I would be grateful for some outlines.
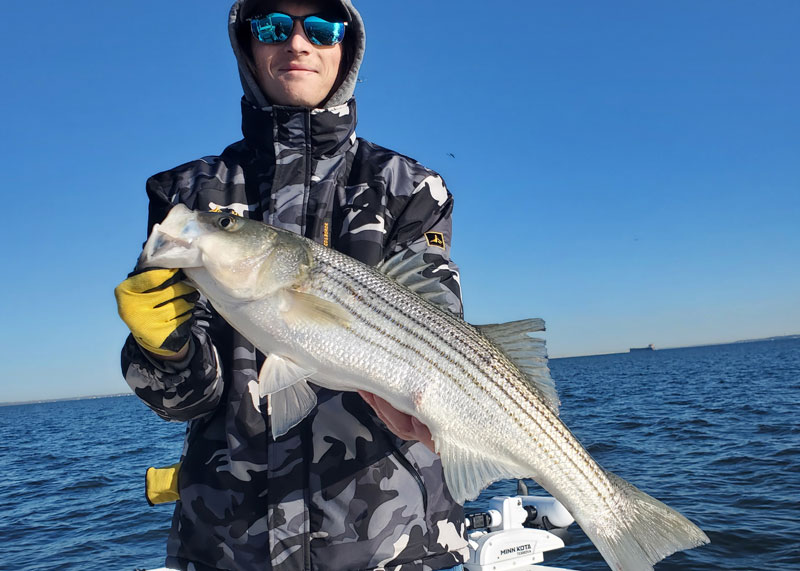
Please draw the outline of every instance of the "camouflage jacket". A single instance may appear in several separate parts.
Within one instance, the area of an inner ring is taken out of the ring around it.
[[[168,546],[167,566],[183,569],[292,570],[340,571],[350,569],[438,570],[458,564],[466,553],[462,508],[453,501],[445,485],[439,458],[420,443],[404,441],[391,434],[357,394],[318,389],[318,406],[301,424],[274,441],[269,430],[269,417],[254,405],[258,392],[252,391],[263,357],[201,298],[196,308],[191,351],[184,362],[172,364],[149,359],[130,337],[123,348],[123,373],[136,394],[163,419],[188,422],[179,480],[180,498],[176,505]],[[206,157],[154,176],[146,183],[150,202],[149,227],[163,219],[170,207],[179,201],[194,209],[226,209],[297,232],[373,265],[395,253],[424,251],[431,275],[439,276],[456,312],[461,310],[457,267],[449,261],[452,198],[440,177],[408,158],[355,137],[355,101],[324,110],[273,107],[257,109],[243,100],[243,140],[226,148],[220,156]]]

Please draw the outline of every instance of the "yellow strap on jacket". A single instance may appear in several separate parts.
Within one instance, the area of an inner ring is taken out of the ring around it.
[[[151,506],[159,504],[177,501],[180,497],[178,486],[178,478],[181,465],[181,461],[170,466],[159,468],[149,467],[146,472],[146,497],[148,502]]]

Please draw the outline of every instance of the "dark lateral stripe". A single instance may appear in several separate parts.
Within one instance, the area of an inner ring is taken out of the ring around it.
[[[482,370],[491,359],[486,359],[481,362],[481,351],[494,353],[495,358],[505,358],[488,345],[475,347],[473,342],[477,339],[472,335],[466,335],[471,331],[459,331],[463,334],[458,340],[471,349],[469,353],[462,350],[459,345],[454,344],[444,335],[436,335],[436,331],[430,331],[431,323],[401,310],[389,297],[373,290],[365,283],[359,280],[357,275],[347,273],[336,266],[329,263],[325,263],[328,270],[325,275],[341,287],[348,290],[351,294],[372,312],[395,324],[400,325],[392,314],[378,306],[370,304],[359,291],[354,289],[350,283],[354,282],[382,301],[384,306],[389,305],[396,314],[411,322],[417,328],[407,327],[408,333],[431,348],[437,354],[457,365],[462,365],[451,359],[447,353],[442,350],[440,346],[446,346],[452,353],[460,356],[477,370]],[[464,322],[453,319],[448,313],[435,308],[439,315],[445,318],[448,331]],[[407,297],[408,293],[397,285],[394,292],[400,297]],[[412,306],[423,307],[418,304],[419,298],[409,300]],[[431,339],[419,334],[418,330],[430,333]]]
[[[422,335],[418,331],[425,331],[421,321],[401,311],[389,300],[376,296],[397,311],[394,315],[377,306],[370,304],[359,291],[352,287],[351,282],[356,281],[358,285],[366,286],[349,275],[333,266],[327,265],[331,272],[326,274],[326,278],[348,292],[353,303],[340,297],[323,283],[319,285],[324,293],[333,297],[344,307],[348,308],[363,323],[370,328],[413,351],[428,361],[432,362],[425,352],[414,346],[405,343],[386,329],[381,328],[373,317],[378,316],[404,330],[406,334],[418,340],[423,347],[427,346],[435,356],[446,360],[459,369],[472,380],[474,384],[479,384],[479,380],[459,362],[443,351],[431,340]],[[475,369],[480,370],[469,358],[468,354],[455,347],[450,347],[454,352],[473,365]],[[407,323],[400,323],[393,315],[404,318],[417,328],[409,327]],[[458,380],[449,375],[445,376],[461,386]]]
[[[359,280],[357,275],[348,273],[336,266],[326,262],[326,276],[342,288],[347,290],[374,314],[400,326],[404,326],[408,334],[427,346],[437,355],[448,360],[476,383],[483,385],[462,363],[453,359],[451,355],[459,356],[476,371],[484,372],[487,366],[491,367],[499,381],[489,375],[485,375],[488,381],[495,385],[511,399],[517,401],[519,396],[523,396],[528,403],[538,409],[540,403],[527,389],[529,385],[512,374],[516,367],[500,352],[465,323],[437,307],[434,314],[444,318],[446,331],[441,333],[452,333],[455,328],[460,335],[452,337],[429,330],[432,323],[402,311],[390,297],[370,289],[369,285]],[[368,291],[394,310],[396,314],[405,318],[411,325],[398,323],[392,314],[379,307],[370,304],[368,300],[352,287],[352,282]],[[417,296],[410,300],[408,291],[388,281],[397,288],[393,293],[422,309]],[[505,390],[506,383],[511,384],[521,394],[512,396]],[[420,334],[419,331],[428,333],[430,337]],[[499,368],[498,363],[506,366]],[[449,349],[449,353],[441,348]]]
[[[323,273],[324,277],[350,293],[352,303],[347,302],[328,289],[323,292],[333,297],[342,305],[358,316],[360,321],[384,336],[390,336],[392,340],[421,355],[425,354],[418,347],[408,345],[384,329],[378,328],[374,317],[379,316],[405,329],[405,333],[419,341],[423,346],[427,346],[434,355],[450,362],[472,381],[472,386],[487,394],[486,383],[477,378],[463,363],[454,359],[447,352],[442,350],[442,344],[459,356],[475,370],[481,372],[489,383],[494,385],[512,401],[518,401],[521,396],[541,415],[546,408],[527,389],[527,384],[520,386],[519,380],[511,375],[511,371],[497,367],[497,362],[508,364],[508,360],[485,341],[475,346],[476,337],[472,330],[460,331],[463,337],[458,339],[473,352],[466,352],[451,342],[447,337],[431,334],[432,340],[417,331],[429,331],[430,322],[424,322],[413,315],[400,310],[389,296],[382,296],[370,288],[355,274],[349,274],[338,267],[329,263],[322,263],[328,271]],[[397,315],[404,318],[412,324],[400,323],[394,316],[383,309],[370,304],[369,300],[351,285],[353,282],[395,310]],[[511,383],[516,394],[509,393],[505,384],[483,373],[487,364],[491,364],[494,372],[503,380]],[[437,365],[436,369],[462,389],[469,396],[469,391],[458,378],[448,374]],[[482,350],[493,354],[484,361],[474,358]],[[534,415],[526,414],[542,433],[546,432]],[[463,323],[442,312],[450,326]],[[408,300],[408,294],[402,290],[394,292],[414,304],[418,303],[417,299]],[[564,437],[558,424],[547,424]],[[498,405],[511,412],[503,403],[498,401]],[[368,311],[368,318],[358,311]],[[389,348],[385,347],[388,352],[395,355]],[[425,357],[426,361],[433,363],[431,359]],[[479,336],[477,340],[484,341]]]
[[[370,304],[361,293],[351,287],[351,283],[354,282],[394,309],[396,313],[412,323],[413,327],[403,324],[407,333],[431,349],[434,354],[448,360],[465,374],[483,391],[487,392],[483,383],[465,368],[464,364],[453,359],[440,346],[445,345],[454,354],[459,356],[477,371],[484,372],[487,365],[491,365],[494,373],[501,378],[497,379],[484,373],[486,380],[493,384],[510,399],[516,403],[520,396],[540,414],[547,408],[528,389],[527,383],[523,383],[513,375],[512,370],[516,368],[506,357],[480,336],[476,336],[474,331],[462,321],[435,307],[435,312],[445,319],[448,333],[455,327],[461,335],[453,339],[430,330],[431,322],[419,319],[413,315],[402,311],[390,297],[373,290],[354,273],[349,273],[325,260],[320,260],[329,271],[324,273],[326,277],[351,293],[355,299],[361,301],[360,307],[366,306],[372,315],[376,314],[400,326],[391,314],[380,308]],[[422,308],[417,297],[409,300],[409,293],[399,286],[387,281],[387,289],[394,285],[396,289],[393,293],[413,306]],[[566,436],[557,423],[551,425],[562,437]],[[450,340],[460,342],[471,351],[467,353]],[[512,385],[518,394],[511,394],[507,389],[508,384]],[[419,334],[418,331],[429,332],[432,339]],[[532,415],[531,420],[541,429],[542,427]],[[489,353],[486,359],[481,359],[481,352]],[[355,311],[357,306],[342,303]],[[507,366],[503,368],[497,367],[498,362]],[[368,325],[372,325],[371,321],[365,321]]]
[[[521,398],[527,406],[514,406],[514,410],[522,412],[538,430],[538,435],[523,423],[518,422],[519,427],[530,436],[534,444],[539,445],[543,439],[556,451],[561,451],[564,460],[573,466],[589,485],[605,498],[605,494],[597,487],[605,478],[595,463],[571,433],[536,396],[512,372],[516,367],[490,343],[476,334],[467,324],[435,306],[420,304],[421,299],[379,274],[385,281],[386,291],[375,291],[359,273],[349,273],[339,265],[340,260],[329,260],[320,256],[315,259],[323,267],[318,282],[321,287],[327,278],[348,293],[349,300],[343,298],[326,286],[323,292],[348,309],[361,323],[398,345],[417,354],[453,383],[474,402],[479,402],[467,388],[474,388],[488,396],[507,413],[514,412],[504,403],[491,396],[486,385],[469,370],[465,364],[444,351],[442,345],[462,359],[470,366],[481,373],[482,377],[502,393],[512,403],[519,403]],[[419,347],[406,343],[377,324],[373,318],[377,315],[399,327],[437,357],[447,360],[464,374],[472,383],[466,385],[459,379],[444,370]],[[451,337],[440,335],[430,329],[432,322],[423,320],[423,313],[432,309],[434,314],[444,318],[447,333],[459,333]],[[371,304],[364,292],[391,307],[395,313],[410,323],[401,323],[386,310]],[[394,358],[413,366],[410,362],[387,345],[378,345],[369,339],[359,336],[366,343],[381,348]],[[392,298],[392,294],[409,305],[420,309],[420,317],[402,310]],[[485,368],[489,364],[496,376],[486,375]],[[545,420],[555,420],[544,425],[537,419],[537,414]],[[464,351],[454,342],[459,342],[471,352]],[[489,353],[486,359],[481,359],[481,351]],[[498,361],[507,367],[501,368],[497,366]],[[421,335],[419,331],[427,332],[430,336]],[[352,286],[363,288],[363,293]]]
[[[322,292],[341,305],[348,308],[352,316],[368,328],[379,334],[379,339],[386,339],[390,341],[383,345],[374,340],[351,329],[350,334],[358,338],[368,345],[375,347],[397,360],[405,363],[413,368],[414,364],[408,357],[409,352],[414,354],[431,365],[436,370],[463,390],[468,396],[467,387],[458,379],[450,375],[433,359],[413,345],[405,342],[387,330],[382,328],[363,314],[358,312],[359,308],[365,307],[364,303],[357,306],[349,306],[343,298],[335,291],[327,289],[321,289]],[[396,347],[406,349],[405,353],[397,352]],[[474,380],[474,376],[468,375]]]

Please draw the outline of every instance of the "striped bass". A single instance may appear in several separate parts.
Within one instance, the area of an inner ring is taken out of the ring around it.
[[[161,224],[154,225],[138,266],[180,268],[217,311],[267,357],[253,391],[256,404],[266,401],[273,433],[277,438],[303,419],[317,403],[308,381],[334,390],[371,392],[424,423],[430,429],[450,493],[459,503],[475,498],[484,487],[498,479],[531,477],[563,504],[613,569],[622,571],[645,570],[672,553],[707,543],[709,538],[685,517],[599,466],[558,417],[558,398],[549,375],[543,341],[528,334],[543,329],[543,321],[534,319],[496,325],[474,327],[436,304],[437,281],[421,278],[422,255],[391,259],[377,269],[290,232],[229,214],[192,211],[177,204]]]

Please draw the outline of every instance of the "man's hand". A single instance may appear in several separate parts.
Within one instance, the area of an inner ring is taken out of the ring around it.
[[[435,453],[435,446],[429,429],[415,417],[406,414],[396,409],[383,399],[371,393],[359,390],[358,392],[366,402],[370,405],[377,415],[386,425],[389,430],[399,437],[408,440],[419,441]]]
[[[193,308],[199,295],[197,290],[182,280],[183,276],[174,269],[152,269],[133,275],[122,282],[115,290],[119,314],[131,331],[138,344],[147,351],[167,360],[178,360],[187,354]]]

